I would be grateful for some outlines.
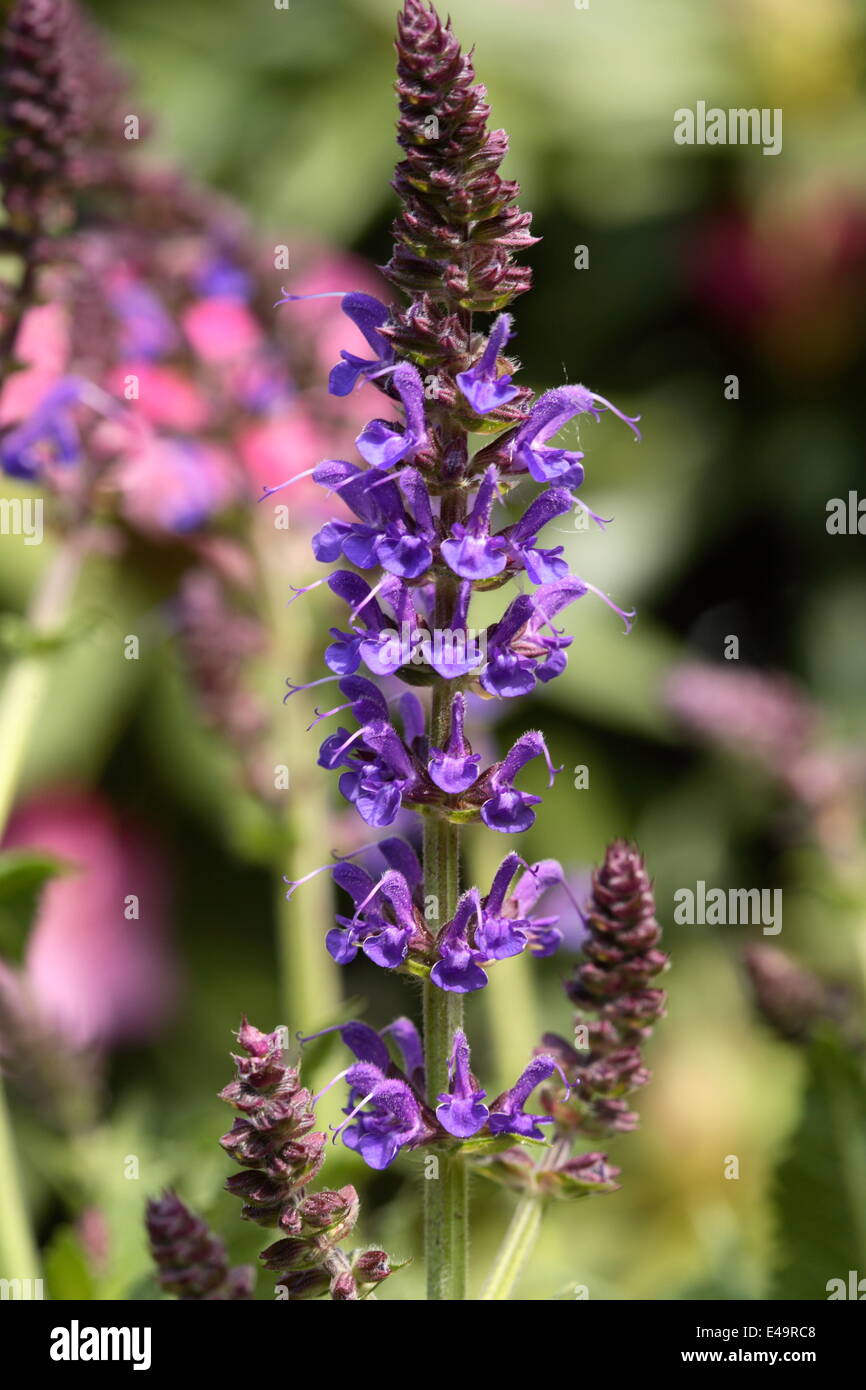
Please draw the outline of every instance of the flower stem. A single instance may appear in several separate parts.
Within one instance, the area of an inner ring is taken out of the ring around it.
[[[25,654],[15,659],[8,670],[0,697],[0,826],[0,841],[3,836],[14,801],[31,734],[39,713],[41,700],[48,683],[52,662],[52,652],[45,650]],[[49,637],[61,627],[68,613],[70,601],[86,549],[86,539],[79,534],[62,542],[45,572],[31,601],[27,616],[28,635],[36,639]]]
[[[481,1301],[504,1301],[508,1299],[513,1289],[539,1234],[545,1201],[538,1192],[529,1192],[521,1198],[515,1210],[481,1295]]]
[[[50,651],[26,653],[14,660],[8,671],[0,697],[0,842],[3,837],[13,806],[30,739],[50,675],[52,660]],[[3,1087],[0,1081],[0,1189],[3,1193],[2,1216],[0,1223],[0,1273],[7,1278],[38,1278],[39,1262],[25,1197],[19,1178],[10,1117]],[[86,537],[76,533],[62,543],[46,569],[28,609],[29,636],[42,639],[57,631],[64,621],[86,549]]]
[[[438,1171],[425,1177],[424,1217],[428,1299],[434,1301],[465,1301],[468,1269],[468,1170],[460,1158],[438,1155]],[[448,1090],[448,1062],[455,1030],[462,1026],[463,995],[440,990],[428,981],[424,986],[424,1034],[428,1073],[428,1100],[435,1109],[440,1094]],[[459,894],[459,827],[431,816],[424,821],[424,869],[425,895],[436,900],[436,919],[440,925],[453,916]],[[446,684],[434,689],[431,718],[431,741],[441,747],[446,739],[451,700]]]
[[[0,1204],[0,1277],[7,1279],[34,1279],[39,1277],[39,1256],[32,1232],[27,1205],[20,1181],[10,1115],[4,1091],[0,1084],[0,1189],[3,1193],[3,1200]]]
[[[526,1192],[517,1205],[481,1295],[481,1301],[506,1301],[513,1290],[539,1235],[546,1204],[546,1194],[536,1186]],[[570,1144],[568,1137],[559,1137],[544,1153],[536,1166],[538,1172],[554,1167],[568,1155]]]
[[[291,757],[290,786],[282,819],[283,836],[275,869],[276,938],[280,1004],[283,1023],[292,1031],[309,1031],[336,1020],[342,999],[342,984],[338,967],[324,949],[325,925],[333,918],[333,892],[328,874],[312,878],[298,895],[287,901],[285,882],[321,860],[329,813],[327,793],[315,764],[315,739],[307,730],[314,718],[314,702],[304,690],[288,699],[280,711],[273,751],[277,763]],[[285,556],[276,545],[280,538],[262,525],[255,538],[265,620],[270,628],[274,685],[279,688],[290,673],[300,680],[310,667],[321,616],[313,603],[295,605],[289,619],[286,610],[287,583],[282,567],[288,562],[289,573],[300,563],[299,544],[306,546],[306,536],[292,537]]]

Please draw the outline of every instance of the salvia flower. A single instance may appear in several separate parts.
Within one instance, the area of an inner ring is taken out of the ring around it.
[[[348,565],[324,580],[293,585],[295,598],[324,582],[350,609],[346,621],[331,630],[325,660],[337,681],[342,701],[316,713],[315,723],[350,710],[355,727],[340,727],[320,745],[319,766],[339,772],[340,792],[370,827],[390,827],[405,809],[424,812],[437,869],[426,883],[414,853],[394,837],[381,842],[384,869],[354,860],[368,847],[328,868],[349,902],[327,935],[327,950],[341,964],[358,958],[423,979],[438,1052],[427,1055],[409,1019],[380,1032],[356,1022],[335,1026],[355,1060],[333,1079],[349,1088],[343,1120],[334,1133],[373,1170],[388,1169],[402,1153],[441,1147],[451,1160],[553,1139],[552,1152],[524,1184],[572,1195],[614,1189],[616,1172],[601,1154],[571,1155],[571,1137],[578,1127],[627,1128],[621,1096],[645,1080],[638,1044],[662,1005],[650,982],[664,964],[642,862],[621,846],[599,876],[586,962],[570,992],[602,1016],[586,1059],[551,1034],[511,1087],[492,1099],[472,1072],[468,1035],[447,1021],[436,989],[460,996],[486,987],[490,967],[524,952],[548,957],[563,940],[558,916],[540,905],[544,891],[564,882],[560,864],[506,855],[487,893],[459,883],[458,833],[434,823],[479,821],[498,834],[520,834],[532,828],[541,797],[518,784],[530,762],[543,757],[551,786],[557,771],[542,732],[524,731],[501,758],[484,767],[466,732],[467,694],[513,699],[562,673],[571,640],[556,620],[576,599],[592,592],[616,609],[628,630],[633,616],[569,570],[564,547],[542,544],[544,529],[577,507],[605,525],[574,493],[584,482],[583,451],[564,446],[557,437],[577,417],[614,413],[640,438],[635,418],[583,385],[564,385],[537,397],[515,382],[519,364],[506,355],[515,330],[508,306],[531,282],[515,256],[533,243],[527,216],[516,205],[518,188],[498,173],[508,145],[503,131],[489,131],[485,92],[451,30],[426,0],[403,0],[397,35],[400,163],[393,182],[400,202],[386,277],[410,299],[404,308],[342,294],[343,308],[369,345],[370,358],[342,350],[329,385],[338,395],[370,385],[390,402],[397,419],[369,419],[355,440],[361,463],[331,457],[287,481],[310,477],[349,510],[322,525],[312,544],[317,560]],[[474,596],[524,577],[525,583],[475,649],[470,624]],[[293,1245],[292,1258],[306,1287],[338,1296],[344,1274],[334,1284]],[[386,697],[360,669],[395,678],[411,690]],[[268,1214],[280,1199],[269,1185],[253,1183],[248,1196]],[[502,511],[525,482],[530,493],[519,510]],[[437,904],[435,927],[428,918],[426,888]],[[524,1160],[502,1158],[502,1168],[517,1174]],[[470,435],[495,436],[476,451]],[[479,329],[478,314],[495,315],[487,330]],[[617,940],[606,941],[605,911]]]
[[[482,354],[471,368],[457,374],[455,378],[460,389],[477,414],[482,415],[502,407],[519,395],[519,388],[513,385],[511,373],[507,371],[497,376],[497,369],[502,352],[511,335],[512,318],[509,314],[501,314],[495,320]]]
[[[658,948],[662,933],[655,917],[655,905],[651,882],[639,851],[622,840],[609,845],[602,867],[594,873],[592,891],[584,913],[587,932],[583,945],[583,957],[565,991],[577,1006],[576,1036],[584,1037],[588,1046],[578,1049],[552,1035],[544,1035],[541,1046],[547,1051],[556,1050],[569,1076],[579,1087],[576,1108],[569,1116],[554,1110],[564,1123],[589,1134],[624,1132],[636,1127],[638,1116],[628,1108],[625,1096],[644,1085],[650,1077],[641,1058],[641,1046],[649,1037],[654,1023],[664,1015],[665,994],[653,984],[656,977],[667,968],[667,956]]]
[[[743,960],[756,1007],[762,1018],[780,1036],[788,1042],[805,1043],[822,1024],[840,1026],[853,1038],[854,1000],[849,989],[839,982],[829,982],[801,966],[798,962],[777,947],[762,944],[748,946],[743,952]]]
[[[313,1096],[301,1086],[298,1070],[283,1063],[280,1033],[263,1034],[243,1019],[238,1037],[244,1056],[235,1056],[236,1078],[220,1094],[238,1113],[231,1130],[221,1140],[222,1146],[245,1170],[225,1183],[228,1190],[243,1200],[242,1216],[261,1225],[279,1229],[282,1238],[266,1248],[260,1256],[266,1268],[279,1274],[278,1286],[290,1302],[328,1295],[335,1301],[356,1300],[366,1295],[353,1275],[352,1261],[340,1247],[357,1222],[359,1203],[353,1187],[309,1193],[307,1189],[323,1165],[327,1136],[317,1130]]]
[[[348,895],[354,906],[353,915],[339,914],[325,941],[329,953],[340,965],[352,962],[360,951],[377,966],[427,976],[442,990],[466,994],[487,986],[489,965],[528,951],[536,957],[546,957],[557,951],[562,939],[558,916],[537,912],[537,905],[546,892],[565,881],[561,865],[551,858],[527,865],[517,853],[507,855],[494,876],[489,893],[482,898],[474,887],[462,895],[453,916],[434,934],[425,918],[421,868],[413,848],[395,836],[378,842],[376,849],[385,861],[386,869],[377,879],[360,865],[345,860],[316,870],[287,886],[289,897],[316,873],[331,872],[334,883]]]
[[[145,1222],[152,1256],[157,1268],[157,1282],[164,1291],[184,1301],[231,1301],[250,1300],[254,1297],[255,1271],[252,1266],[229,1267],[225,1246],[221,1239],[213,1233],[203,1219],[195,1215],[175,1193],[167,1191],[159,1198],[151,1198],[147,1204]]]
[[[526,1113],[524,1108],[534,1090],[558,1071],[568,1094],[569,1083],[555,1056],[535,1056],[512,1088],[499,1096],[489,1107],[483,1104],[486,1092],[479,1087],[471,1071],[469,1045],[463,1030],[455,1031],[449,1063],[449,1088],[441,1095],[434,1115],[417,1083],[423,1080],[422,1047],[420,1038],[409,1019],[401,1019],[380,1033],[356,1020],[301,1039],[304,1043],[330,1032],[337,1032],[358,1060],[332,1080],[332,1086],[345,1079],[349,1088],[346,1118],[334,1132],[375,1171],[390,1167],[400,1152],[426,1146],[454,1148],[454,1141],[489,1140],[509,1134],[529,1139],[543,1139],[542,1124],[552,1123],[550,1115]],[[384,1038],[391,1032],[403,1056],[403,1069],[392,1060]]]

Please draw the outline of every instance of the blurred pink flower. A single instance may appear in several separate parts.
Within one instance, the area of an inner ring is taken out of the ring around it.
[[[257,499],[265,488],[277,487],[288,479],[313,468],[330,454],[329,440],[319,425],[299,406],[294,405],[287,410],[251,425],[241,432],[238,443],[241,462],[252,484],[252,495]],[[299,480],[278,496],[291,510],[294,506],[306,512],[330,507],[333,497],[326,503],[324,490],[308,477]]]
[[[340,361],[341,349],[367,359],[371,348],[357,327],[342,311],[339,297],[325,297],[285,306],[276,312],[294,315],[298,335],[311,337],[315,362],[324,383],[331,368]],[[368,263],[351,256],[331,254],[317,260],[288,286],[293,294],[304,295],[328,294],[335,291],[361,291],[387,303],[394,297],[383,278],[374,272]],[[360,428],[373,415],[388,419],[394,418],[395,412],[386,398],[376,392],[362,389],[332,402],[331,408],[335,415]]]
[[[182,326],[193,349],[203,361],[213,363],[228,363],[249,355],[260,346],[262,339],[261,331],[252,313],[243,303],[234,297],[216,296],[200,300],[190,306],[182,315]]]
[[[178,994],[177,966],[168,941],[167,882],[166,866],[152,837],[138,825],[123,821],[97,793],[68,789],[39,796],[15,811],[4,842],[4,849],[41,849],[74,866],[70,871],[50,881],[43,890],[24,962],[24,976],[30,994],[44,1018],[77,1049],[151,1038],[164,1025]]]
[[[150,423],[169,429],[192,433],[202,429],[208,424],[209,412],[208,402],[200,390],[180,370],[144,362],[126,362],[115,368],[109,376],[108,387],[120,400],[124,400],[124,389],[127,377],[133,373],[138,379],[138,396],[134,405]]]
[[[68,354],[68,333],[65,313],[58,304],[47,304],[32,308],[25,314],[16,343],[16,357],[25,365],[22,369],[11,374],[6,381],[0,401],[0,425],[16,423],[30,414],[65,371]]]
[[[233,468],[228,454],[222,448],[185,439],[150,437],[122,458],[113,471],[112,480],[119,493],[122,514],[134,525],[151,534],[176,534],[194,530],[228,505],[235,492]]]

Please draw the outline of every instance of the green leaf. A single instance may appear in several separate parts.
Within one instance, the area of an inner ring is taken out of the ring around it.
[[[87,1258],[73,1227],[65,1224],[53,1235],[45,1253],[45,1271],[49,1294],[52,1300],[59,1301],[79,1300],[92,1301],[95,1295],[94,1281],[89,1268]]]
[[[0,851],[0,955],[9,963],[20,963],[34,910],[34,898],[46,882],[54,877],[72,870],[73,866],[42,851],[20,850]]]
[[[64,861],[42,851],[20,850],[8,850],[0,854],[0,900],[6,899],[37,890],[49,879],[70,871],[72,866]]]
[[[769,1298],[787,1300],[826,1300],[830,1279],[847,1280],[849,1270],[866,1271],[866,1085],[861,1064],[834,1034],[816,1038],[809,1050],[808,1075],[802,1118],[776,1174],[775,1193],[780,1259]]]

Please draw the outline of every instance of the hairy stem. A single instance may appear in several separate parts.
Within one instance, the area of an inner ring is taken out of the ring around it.
[[[468,1256],[468,1170],[459,1158],[439,1155],[438,1172],[425,1176],[424,1222],[428,1300],[450,1301],[466,1299]],[[424,1031],[429,1103],[435,1108],[440,1094],[448,1090],[448,1064],[454,1032],[463,1025],[463,995],[441,990],[429,982],[424,984]],[[440,925],[453,916],[459,893],[459,827],[430,816],[424,823],[424,876],[426,896],[436,898],[436,919]],[[446,734],[450,709],[450,691],[444,684],[434,689],[430,731],[431,741],[441,747]]]

